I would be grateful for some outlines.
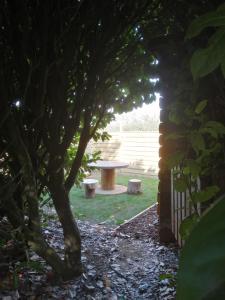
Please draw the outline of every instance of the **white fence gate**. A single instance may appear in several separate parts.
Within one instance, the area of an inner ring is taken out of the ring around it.
[[[183,220],[189,216],[194,213],[194,209],[189,200],[189,193],[188,191],[184,192],[177,192],[174,187],[173,180],[173,172],[171,172],[171,215],[172,231],[174,234],[175,238],[180,246],[182,246],[183,242],[179,233],[179,231],[180,225]],[[197,183],[197,189],[200,190],[200,181],[198,178]],[[198,205],[198,211],[200,214],[200,205]]]

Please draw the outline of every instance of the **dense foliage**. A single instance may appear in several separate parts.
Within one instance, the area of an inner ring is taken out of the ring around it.
[[[201,95],[196,94],[193,89],[192,95],[192,99],[187,103],[176,101],[171,105],[169,118],[171,122],[177,125],[176,132],[169,135],[167,139],[173,139],[182,145],[172,156],[169,161],[170,168],[176,168],[174,172],[175,178],[175,188],[180,192],[189,191],[190,200],[195,208],[195,214],[185,220],[181,226],[181,233],[187,236],[194,224],[198,221],[200,216],[197,207],[197,203],[208,203],[220,191],[223,187],[217,184],[217,171],[224,167],[225,158],[224,153],[224,146],[225,127],[223,123],[218,121],[215,115],[213,119],[207,108],[209,104],[209,100],[205,99],[198,102]],[[214,12],[208,13],[193,22],[189,28],[187,37],[192,38],[200,33],[205,29],[209,27],[216,27],[216,30],[208,42],[208,46],[203,49],[197,49],[193,54],[191,61],[191,68],[194,80],[197,81],[199,78],[204,77],[215,70],[223,73],[223,65],[224,55],[223,51],[224,27],[224,4]],[[197,178],[203,179],[211,176],[211,183],[202,186],[200,191],[197,188]],[[216,70],[220,65],[222,70]],[[220,96],[224,96],[221,92]]]
[[[133,1],[58,1],[2,1],[0,5],[0,93],[1,97],[0,116],[0,164],[0,191],[1,195],[0,212],[2,217],[6,216],[17,233],[17,239],[24,242],[25,247],[29,246],[45,259],[59,277],[66,279],[78,275],[82,272],[81,257],[81,242],[79,231],[70,209],[69,192],[75,181],[81,179],[82,164],[87,167],[88,158],[83,155],[90,139],[104,138],[105,134],[98,133],[98,129],[104,127],[113,117],[113,113],[126,111],[138,106],[145,102],[150,102],[154,97],[145,65],[153,63],[153,57],[145,47],[141,31],[148,23],[148,14],[154,4],[148,1],[137,3]],[[39,208],[42,196],[46,197],[46,193],[50,195],[63,229],[65,250],[63,260],[47,242],[43,234]]]
[[[225,295],[225,291],[224,287],[225,281],[225,271],[224,267],[225,257],[224,253],[225,251],[225,243],[224,236],[225,224],[224,220],[225,206],[225,196],[223,196],[218,199],[218,203],[206,214],[192,232],[182,252],[180,260],[180,269],[178,279],[177,299],[186,300],[192,299],[194,300],[205,299],[209,300],[224,299]]]
[[[224,229],[224,214],[225,210],[223,176],[225,161],[225,146],[224,141],[225,131],[224,120],[220,116],[225,116],[224,109],[218,114],[212,114],[207,108],[211,99],[201,100],[201,93],[197,94],[193,89],[191,101],[186,105],[176,102],[171,109],[170,120],[177,125],[177,132],[167,137],[177,141],[182,145],[178,151],[169,161],[171,167],[178,167],[175,171],[175,187],[179,192],[189,191],[190,201],[195,209],[195,213],[183,221],[180,228],[181,237],[186,240],[185,246],[182,252],[178,280],[178,299],[224,299],[224,271],[223,264],[225,259],[223,235]],[[218,106],[223,100],[223,108],[225,103],[224,90],[224,80],[225,76],[224,69],[225,60],[224,53],[224,42],[225,8],[224,4],[214,11],[206,14],[195,20],[189,28],[187,38],[192,38],[200,34],[204,36],[204,31],[210,27],[212,31],[207,32],[205,48],[196,50],[191,59],[191,70],[195,83],[208,75],[208,82],[212,82],[215,77],[218,81],[219,92],[215,91],[214,98],[220,97],[220,102],[214,101],[214,111],[218,110]],[[199,177],[203,186],[198,191],[196,183]],[[224,194],[216,200],[217,193]],[[199,204],[201,209],[196,209]],[[200,97],[201,101],[197,102]]]

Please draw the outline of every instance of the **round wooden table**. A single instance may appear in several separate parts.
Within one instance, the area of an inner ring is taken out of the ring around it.
[[[115,185],[115,170],[119,168],[124,168],[128,166],[128,163],[117,161],[112,161],[100,160],[94,163],[90,163],[89,166],[95,167],[99,169],[101,169],[101,187],[102,191],[113,191],[119,185]]]

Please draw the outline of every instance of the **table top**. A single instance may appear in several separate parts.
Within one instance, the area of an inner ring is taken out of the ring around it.
[[[94,163],[87,164],[90,165],[88,166],[104,169],[110,169],[121,168],[128,167],[129,164],[125,162],[115,161],[99,160]]]

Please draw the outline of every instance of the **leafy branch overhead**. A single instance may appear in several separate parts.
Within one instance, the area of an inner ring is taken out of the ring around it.
[[[194,79],[198,79],[207,75],[219,67],[220,67],[224,77],[225,77],[225,55],[224,51],[225,47],[225,4],[223,4],[215,11],[206,14],[196,19],[190,26],[188,30],[186,38],[189,39],[193,38],[201,34],[205,30],[209,28],[213,28],[213,33],[209,34],[212,36],[208,40],[208,44],[205,48],[196,50],[193,55],[191,61],[191,69]]]
[[[82,273],[81,253],[81,239],[77,225],[70,208],[69,192],[73,185],[83,179],[85,172],[89,170],[88,161],[99,159],[99,153],[89,156],[84,153],[90,139],[108,139],[107,133],[101,131],[114,117],[114,113],[121,113],[150,102],[154,99],[154,87],[149,80],[149,75],[144,65],[154,62],[154,57],[146,47],[142,34],[149,21],[149,14],[155,4],[145,0],[138,4],[134,1],[36,1],[25,0],[21,3],[14,1],[0,1],[0,93],[1,97],[0,116],[0,154],[0,174],[1,194],[4,195],[0,209],[14,227],[21,228],[21,234],[28,245],[52,267],[56,275],[64,280],[72,278]],[[40,202],[46,203],[46,193],[50,196],[62,226],[65,246],[63,258],[48,244],[43,234],[40,212]]]

